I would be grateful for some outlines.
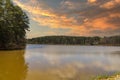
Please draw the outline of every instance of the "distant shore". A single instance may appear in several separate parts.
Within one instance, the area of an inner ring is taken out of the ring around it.
[[[27,39],[27,43],[30,44],[37,44],[52,45],[82,45],[93,46],[94,45],[99,46],[103,45],[101,46],[120,46],[120,36],[118,36],[104,37],[104,38],[96,36],[95,37],[91,37],[77,36],[46,36],[44,37],[40,37],[29,39]]]

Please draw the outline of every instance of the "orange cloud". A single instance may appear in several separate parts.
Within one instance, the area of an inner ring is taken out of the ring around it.
[[[97,2],[97,0],[88,0],[89,3],[93,3]]]
[[[110,14],[111,19],[112,18],[116,17],[120,18],[120,13],[113,13],[115,14]]]
[[[110,9],[116,7],[116,5],[120,5],[120,0],[109,0],[111,1],[107,2],[100,6],[102,8]]]
[[[46,26],[48,26],[52,28],[74,28],[72,27],[77,25],[73,25],[77,22],[76,21],[74,18],[68,18],[65,16],[51,17],[42,18],[37,16],[35,18],[35,15],[32,19],[37,22],[41,25]]]
[[[49,7],[48,10],[46,10],[39,7],[43,5],[44,4],[38,4],[38,3],[37,0],[30,0],[29,3],[21,3],[20,0],[14,0],[14,4],[15,3],[23,9],[34,15],[39,15],[44,16],[53,17],[57,15],[53,14],[51,9]],[[29,4],[37,4],[36,6],[32,6]]]
[[[114,25],[107,22],[109,18],[105,17],[101,17],[103,18],[98,18],[89,22],[86,23],[87,26],[90,26],[95,29],[104,30],[110,28],[114,28]]]
[[[31,0],[27,3],[23,3],[19,1],[21,0],[14,0],[14,4],[15,3],[30,14],[32,20],[36,22],[40,25],[44,27],[45,26],[47,26],[51,28],[57,28],[70,29],[69,33],[68,31],[67,34],[68,35],[80,35],[85,36],[96,35],[96,33],[91,33],[92,31],[97,30],[103,32],[101,31],[114,30],[118,28],[119,27],[114,24],[115,23],[111,23],[108,21],[112,19],[110,18],[114,18],[119,17],[120,19],[120,14],[116,12],[116,13],[111,12],[111,13],[107,15],[109,16],[103,16],[103,14],[102,14],[98,17],[93,17],[97,15],[92,16],[93,18],[86,17],[87,14],[91,13],[92,12],[88,12],[86,15],[84,13],[82,16],[79,14],[83,12],[81,12],[73,13],[72,15],[77,15],[77,19],[75,16],[71,16],[71,15],[66,13],[67,14],[63,14],[58,12],[50,7],[44,8],[45,4],[39,3],[39,5],[37,0]],[[108,9],[113,7],[117,4],[118,4],[120,0],[112,0],[108,2],[103,4],[104,5],[101,5],[102,8],[106,8]],[[73,8],[73,4],[67,2],[66,4],[70,6],[71,6],[72,10],[73,9],[77,7],[75,7]],[[93,3],[97,2],[97,0],[88,0],[89,3]],[[54,34],[56,33],[50,32],[50,34]],[[34,6],[30,4],[32,4],[37,4]],[[81,19],[81,17],[84,17],[86,18]],[[106,14],[105,12],[104,14]]]
[[[29,5],[30,3],[23,4],[16,0],[14,2],[19,6],[30,13],[31,13],[32,17],[33,20],[37,22],[41,25],[46,26],[48,26],[52,28],[68,28],[69,26],[69,28],[73,26],[76,22],[76,20],[75,19],[71,17],[72,18],[68,18],[64,15],[59,16],[58,14],[53,12],[52,9],[49,8],[48,10],[43,10],[45,9],[40,8],[40,4],[38,5],[39,7],[33,7]],[[36,0],[35,1],[34,3],[38,3],[37,2]]]
[[[113,17],[118,16],[118,14],[116,15],[111,15],[113,14],[109,15],[108,17],[104,17],[98,18],[92,20],[88,20],[81,25],[73,29],[69,32],[68,33],[68,34],[72,35],[76,35],[80,36],[78,35],[87,36],[93,36],[98,34],[94,33],[90,33],[93,31],[98,31],[99,32],[100,30],[101,34],[103,34],[104,36],[105,31],[110,30],[114,30],[119,29],[117,28],[119,27],[114,24],[107,22],[109,21],[109,17]],[[104,33],[102,33],[103,31]]]

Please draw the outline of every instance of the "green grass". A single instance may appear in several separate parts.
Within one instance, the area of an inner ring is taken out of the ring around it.
[[[114,73],[113,75],[100,75],[92,79],[93,80],[104,80],[102,79],[106,80],[104,79],[108,80],[110,79],[108,78],[113,78],[111,79],[110,80],[116,80],[114,78],[116,78],[118,74],[120,76],[120,72],[116,72],[118,73]],[[119,78],[120,78],[120,77],[119,77]]]

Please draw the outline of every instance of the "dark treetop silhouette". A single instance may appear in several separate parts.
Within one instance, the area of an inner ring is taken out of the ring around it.
[[[23,12],[21,8],[16,5],[13,4],[11,0],[0,0],[0,49],[21,49],[25,47],[26,39],[26,35],[25,37],[26,31],[27,30],[29,29],[29,19],[25,12],[24,11]]]
[[[99,37],[95,36],[97,37],[91,37],[77,36],[50,36],[40,37],[29,39],[27,40],[29,44],[61,44],[65,45],[63,44],[68,45],[107,45],[116,46],[120,46],[120,37],[118,34],[118,36],[104,37],[105,38]]]

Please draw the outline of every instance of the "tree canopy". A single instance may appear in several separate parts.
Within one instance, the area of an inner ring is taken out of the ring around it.
[[[111,45],[120,46],[120,36],[116,36],[106,37],[102,37],[104,38],[100,37],[96,36],[97,37],[91,37],[77,36],[44,36],[46,37],[41,37],[29,39],[27,40],[29,44],[55,44],[70,45]]]
[[[29,19],[25,12],[18,6],[13,4],[11,0],[0,0],[0,49],[8,49],[23,48],[25,46],[26,38],[26,30],[30,29],[29,28]]]

